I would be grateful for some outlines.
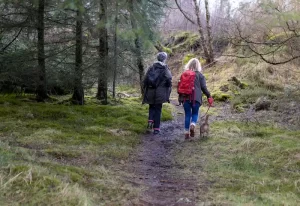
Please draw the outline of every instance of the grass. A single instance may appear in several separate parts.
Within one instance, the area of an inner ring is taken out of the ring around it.
[[[231,102],[233,106],[234,107],[241,104],[252,104],[256,102],[259,97],[266,97],[270,99],[274,99],[278,94],[278,92],[273,92],[267,89],[259,87],[254,87],[256,88],[249,88],[244,90],[235,96],[235,97]]]
[[[180,168],[184,168],[183,176],[197,179],[200,190],[198,197],[202,202],[206,202],[210,205],[299,205],[300,199],[300,133],[298,124],[299,116],[299,85],[300,73],[296,62],[276,66],[265,63],[258,58],[244,59],[220,57],[215,65],[209,68],[204,68],[204,75],[207,81],[207,87],[216,100],[216,105],[226,105],[221,101],[229,101],[234,110],[244,114],[239,115],[232,111],[228,114],[232,120],[235,116],[243,118],[245,111],[260,98],[264,97],[271,101],[270,111],[261,111],[256,113],[257,117],[262,117],[260,122],[270,122],[270,125],[264,124],[240,122],[216,121],[211,127],[211,133],[209,138],[198,141],[184,143],[183,148],[176,155],[176,162]],[[218,112],[222,112],[218,108],[213,108],[208,112],[219,119]],[[178,52],[188,40],[175,46]],[[234,76],[244,85],[238,85],[232,81]],[[204,105],[201,109],[201,116],[207,111],[204,101]],[[287,116],[296,122],[287,122]],[[177,72],[179,76],[183,72]],[[185,53],[181,52],[183,58]]]
[[[188,174],[196,174],[197,179],[208,179],[211,184],[210,189],[205,198],[214,204],[219,205],[297,205],[300,200],[300,141],[300,134],[298,130],[293,132],[276,128],[269,125],[246,124],[235,122],[217,122],[212,125],[211,134],[209,138],[199,142],[187,144],[187,148],[178,154],[177,160],[187,167],[185,171]],[[188,160],[184,160],[188,156]],[[202,170],[197,169],[202,167]]]
[[[185,145],[185,149],[178,153],[177,160],[185,168],[186,176],[195,174],[201,186],[209,188],[207,195],[199,194],[199,198],[215,205],[297,205],[300,201],[300,134],[299,129],[287,130],[281,124],[275,125],[257,124],[238,122],[218,121],[212,125],[210,138]],[[256,59],[250,61],[238,60],[234,63],[226,63],[222,65],[217,65],[205,71],[208,87],[212,94],[223,94],[222,90],[227,89],[226,94],[231,94],[229,100],[233,107],[241,112],[262,97],[271,100],[283,117],[292,109],[295,115],[289,113],[290,118],[297,119],[297,106],[287,106],[292,102],[296,102],[299,98],[296,87],[299,80],[299,72],[295,71],[296,66],[292,64],[281,66],[271,66]],[[244,89],[238,88],[228,81],[233,75],[250,85]],[[269,119],[273,118],[270,111]],[[201,180],[209,180],[205,182]]]
[[[42,104],[31,102],[26,99],[17,99],[13,96],[1,97],[0,105],[0,205],[124,205],[129,200],[137,197],[140,189],[134,188],[123,180],[121,176],[125,171],[120,172],[119,168],[128,158],[140,141],[139,135],[144,133],[148,114],[148,106],[140,104],[140,98],[125,98],[115,105],[98,105],[93,99],[84,106],[71,106],[46,103]],[[164,106],[162,120],[172,120],[171,106]],[[123,86],[122,91],[127,90]]]
[[[299,128],[293,127],[294,131],[285,129],[281,124],[285,122],[275,120],[279,124],[273,125],[239,122],[217,121],[211,127],[210,138],[199,141],[185,143],[184,148],[177,153],[176,161],[184,170],[183,175],[189,177],[194,176],[199,184],[199,188],[205,188],[197,195],[201,201],[210,203],[214,205],[298,205],[300,201],[300,135]],[[269,65],[256,58],[249,59],[230,59],[221,57],[213,67],[204,69],[204,76],[206,77],[208,89],[215,98],[217,105],[223,104],[216,101],[229,101],[236,111],[243,112],[260,98],[265,97],[272,102],[271,112],[264,111],[260,114],[265,114],[265,118],[275,119],[273,108],[276,108],[281,119],[286,116],[297,120],[297,108],[296,103],[299,99],[299,90],[297,86],[300,78],[297,65],[291,64],[275,66]],[[248,86],[240,88],[231,81],[232,77],[236,77]],[[209,113],[218,116],[218,111],[210,110]],[[201,115],[205,113],[207,109],[202,106]],[[291,114],[291,109],[296,114]],[[233,117],[238,114],[233,113]]]

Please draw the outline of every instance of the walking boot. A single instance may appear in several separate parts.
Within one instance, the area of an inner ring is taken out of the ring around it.
[[[195,136],[195,123],[191,123],[190,128],[190,136],[193,137]]]
[[[155,122],[151,121],[148,121],[147,129],[147,133],[151,133],[153,129],[153,123]]]

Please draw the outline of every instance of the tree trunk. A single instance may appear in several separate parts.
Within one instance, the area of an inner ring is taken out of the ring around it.
[[[200,19],[200,9],[198,5],[197,0],[193,0],[195,8],[195,13],[197,18],[198,30],[200,35],[201,43],[202,49],[203,47],[204,54],[207,60],[207,63],[210,63],[211,61],[209,53],[207,48],[206,41],[205,39],[203,30]]]
[[[118,0],[116,0],[116,4],[115,7],[116,11],[115,16],[115,23],[114,40],[114,64],[113,71],[114,69],[113,76],[113,98],[115,98],[116,94],[116,81],[117,75],[118,59],[118,48],[117,50],[118,42],[117,34],[118,26],[118,11],[119,13],[118,6]]]
[[[132,28],[135,35],[135,42],[134,40],[135,46],[135,50],[134,52],[136,56],[137,66],[138,66],[140,85],[141,93],[143,96],[143,86],[142,84],[144,76],[144,68],[142,55],[141,48],[141,41],[139,35],[137,31],[138,27],[137,26],[136,21],[134,18],[134,14],[133,16],[134,10],[133,2],[134,1],[130,0],[129,4],[130,18]]]
[[[74,90],[72,98],[72,102],[75,104],[82,105],[84,104],[84,94],[82,82],[82,46],[83,42],[82,37],[82,23],[83,25],[82,19],[82,15],[81,11],[78,10],[77,12],[76,29],[76,43],[75,62],[75,73],[74,86]]]
[[[98,84],[97,99],[102,100],[104,104],[107,104],[107,94],[108,86],[107,81],[108,77],[107,72],[108,74],[108,41],[107,20],[107,5],[105,0],[100,0],[99,15],[100,28],[99,29],[99,47],[98,54],[99,52],[100,63],[98,71]]]
[[[206,16],[206,22],[208,38],[208,48],[209,52],[210,62],[213,62],[214,60],[213,45],[212,34],[210,22],[210,14],[209,9],[208,0],[205,0],[205,4]]]
[[[48,98],[47,89],[47,82],[46,75],[45,60],[44,41],[44,20],[45,4],[45,0],[39,0],[38,5],[38,14],[37,18],[38,22],[37,23],[38,39],[38,43],[37,47],[38,51],[38,83],[36,93],[36,97],[37,101],[43,101]]]

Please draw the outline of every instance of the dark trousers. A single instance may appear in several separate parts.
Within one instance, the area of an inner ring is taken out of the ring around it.
[[[161,116],[162,108],[162,104],[150,104],[149,107],[149,116],[148,120],[151,122],[152,120],[154,123],[153,129],[155,130],[159,130],[160,126]]]

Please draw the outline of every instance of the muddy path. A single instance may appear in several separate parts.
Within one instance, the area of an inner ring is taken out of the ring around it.
[[[161,135],[146,134],[141,137],[142,141],[135,153],[131,157],[125,169],[127,173],[132,175],[125,180],[137,188],[142,188],[142,192],[137,201],[131,202],[127,205],[154,206],[161,206],[210,205],[210,202],[204,197],[213,183],[203,178],[190,173],[185,172],[187,166],[175,158],[176,154],[189,148],[191,144],[198,144],[205,140],[200,138],[200,133],[199,129],[200,125],[200,119],[196,125],[195,136],[191,142],[184,139],[184,112],[182,106],[176,106],[177,100],[170,103],[174,105],[173,113],[173,121],[161,122]],[[232,120],[246,121],[245,114],[239,114],[232,112],[230,104],[224,103],[214,107],[215,114],[210,116],[209,122]],[[203,168],[205,163],[199,161],[197,170]],[[201,118],[208,112],[205,108],[205,112],[200,114]],[[201,151],[193,151],[198,153],[201,158]],[[252,121],[251,117],[248,121]]]
[[[152,205],[156,206],[197,205],[210,205],[209,199],[205,197],[209,189],[214,183],[207,180],[200,176],[193,176],[193,174],[185,172],[186,164],[176,161],[176,154],[191,148],[188,144],[196,143],[200,144],[203,140],[199,139],[199,121],[196,128],[195,142],[188,142],[184,140],[184,133],[183,129],[184,119],[184,112],[182,106],[175,106],[176,102],[174,100],[173,121],[162,122],[161,127],[161,134],[156,136],[148,134],[142,136],[142,141],[135,153],[133,154],[125,168],[126,172],[132,175],[126,177],[126,181],[133,185],[136,188],[142,189],[141,194],[137,200],[127,205],[138,205],[145,206]],[[285,129],[286,125],[280,118],[276,118],[281,113],[273,111],[261,111],[257,112],[251,108],[242,113],[237,113],[232,110],[230,103],[220,103],[214,107],[213,113],[210,117],[209,122],[228,121],[234,121],[246,123],[260,124],[260,122],[267,122],[271,124],[277,124]],[[199,161],[197,170],[203,168],[205,163]],[[192,152],[198,152],[200,158],[203,151],[189,151]],[[292,130],[295,125],[289,125],[289,130]],[[205,114],[200,113],[202,117]]]
[[[139,198],[138,203],[132,205],[171,205],[195,205],[200,201],[196,198],[206,191],[205,187],[199,187],[196,177],[190,176],[186,176],[182,173],[184,169],[175,159],[176,152],[182,150],[187,142],[184,140],[183,121],[184,115],[182,106],[176,106],[173,112],[174,120],[167,122],[163,122],[161,126],[161,134],[159,135],[147,134],[142,137],[142,142],[137,151],[135,156],[133,157],[128,165],[127,170],[134,175],[128,180],[137,187],[145,188]],[[199,136],[197,132],[195,136]]]

